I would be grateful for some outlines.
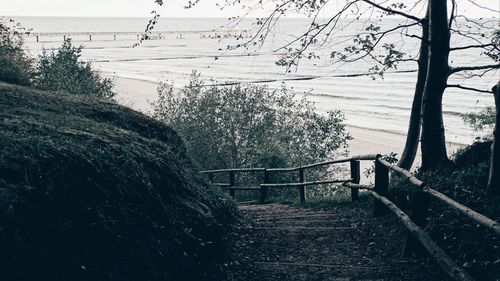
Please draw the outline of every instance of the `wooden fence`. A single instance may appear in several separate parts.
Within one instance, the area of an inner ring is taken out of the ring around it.
[[[381,155],[364,155],[342,159],[326,161],[298,167],[286,168],[252,168],[209,170],[199,172],[203,174],[207,174],[212,182],[214,174],[227,173],[229,177],[229,183],[211,183],[227,189],[234,198],[236,190],[254,190],[260,192],[260,202],[265,204],[269,188],[298,188],[300,200],[303,204],[306,200],[306,186],[339,183],[351,190],[351,201],[357,201],[360,188],[366,190],[374,197],[373,212],[374,217],[393,212],[408,230],[408,234],[403,249],[404,256],[410,253],[422,254],[425,250],[436,261],[449,276],[455,280],[473,280],[471,276],[461,267],[456,264],[429,236],[423,229],[427,221],[430,199],[433,198],[438,200],[466,216],[477,223],[487,228],[500,237],[500,224],[493,220],[457,202],[443,194],[431,188],[424,182],[415,177],[412,173],[384,160]],[[411,213],[409,216],[387,198],[389,191],[389,175],[390,171],[400,174],[408,180],[415,188],[412,193]],[[306,181],[306,170],[311,168],[336,164],[350,162],[350,178],[338,179],[329,179],[318,181]],[[241,187],[235,186],[235,179],[236,173],[264,173],[263,181],[259,186],[247,187]],[[375,167],[375,183],[371,185],[360,185],[360,161],[374,161]],[[299,181],[290,183],[270,183],[270,173],[298,172]]]

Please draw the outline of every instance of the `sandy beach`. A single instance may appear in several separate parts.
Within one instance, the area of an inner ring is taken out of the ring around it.
[[[149,115],[151,112],[151,102],[157,99],[157,83],[152,82],[143,80],[126,78],[108,75],[104,75],[107,77],[112,79],[115,85],[115,91],[118,93],[116,98],[119,103],[126,106]]]
[[[359,127],[347,126],[347,129],[353,138],[349,143],[350,155],[379,154],[388,154],[393,152],[400,156],[404,146],[405,140],[405,135],[400,133],[394,133],[387,131],[383,131],[384,128],[378,128],[379,130],[371,130]],[[115,90],[118,92],[117,99],[119,103],[147,114],[151,114],[151,102],[157,98],[157,83],[143,80],[126,78],[107,75],[112,78],[115,84]],[[448,153],[451,155],[464,145],[453,143],[447,143]],[[420,165],[420,150],[416,158],[415,166]],[[368,164],[362,166],[368,167]]]

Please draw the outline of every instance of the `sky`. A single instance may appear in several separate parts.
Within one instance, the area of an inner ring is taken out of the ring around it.
[[[238,8],[234,7],[222,10],[215,4],[222,1],[212,0],[202,0],[198,6],[192,9],[187,10],[183,8],[187,0],[163,0],[166,4],[164,8],[160,8],[154,4],[154,0],[0,0],[0,16],[58,16],[81,17],[149,17],[152,10],[160,10],[162,17],[228,17],[242,14]],[[500,15],[496,12],[478,8],[473,2],[497,11],[500,10],[500,0],[457,0],[460,8],[460,12],[474,18],[483,17],[500,17]],[[265,11],[260,11],[253,16],[261,16],[265,15]],[[273,0],[267,0],[272,5]],[[335,2],[340,0],[330,1]]]

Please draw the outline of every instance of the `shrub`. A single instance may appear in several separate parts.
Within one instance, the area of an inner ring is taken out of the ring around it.
[[[313,103],[305,98],[299,99],[284,84],[280,90],[272,90],[265,86],[244,85],[220,86],[204,84],[197,73],[193,73],[188,85],[176,92],[171,84],[161,83],[158,89],[158,100],[153,103],[154,116],[172,126],[184,139],[191,157],[204,169],[238,167],[279,167],[306,164],[345,153],[347,148],[347,140],[351,138],[345,130],[344,117],[339,111],[330,111],[325,115],[317,113]]]
[[[92,63],[80,61],[82,46],[78,47],[73,46],[70,39],[67,39],[57,52],[48,53],[45,49],[39,58],[39,76],[37,80],[38,87],[42,89],[54,90],[60,92],[65,92],[69,94],[77,94],[87,96],[91,96],[109,99],[113,98],[116,94],[113,90],[113,84],[110,78],[102,78],[99,72],[92,69]]]
[[[473,112],[465,114],[463,117],[464,122],[475,130],[480,131],[487,129],[492,129],[495,124],[495,117],[496,115],[495,108],[491,106],[487,106],[477,113],[473,113]]]
[[[7,22],[2,18],[0,20],[0,81],[22,85],[28,85],[32,82],[33,76],[33,61],[30,57],[26,55],[23,49],[23,35],[29,32],[19,24],[14,22],[12,19]]]
[[[107,78],[102,78],[99,72],[92,69],[91,63],[80,61],[82,46],[78,47],[73,46],[70,39],[66,40],[57,52],[48,53],[45,49],[37,61],[30,57],[23,49],[24,41],[22,37],[30,32],[12,19],[7,22],[2,18],[0,21],[0,81],[21,85],[33,85],[42,89],[81,95],[110,99],[114,97],[113,84],[111,80]]]

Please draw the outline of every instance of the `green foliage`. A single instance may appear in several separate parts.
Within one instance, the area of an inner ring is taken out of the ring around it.
[[[374,80],[377,78],[383,78],[386,71],[390,69],[397,69],[399,63],[408,59],[407,54],[401,51],[399,46],[392,43],[380,43],[383,37],[386,35],[385,32],[381,32],[381,27],[371,24],[365,28],[365,32],[353,36],[352,45],[349,45],[340,51],[332,51],[330,55],[331,59],[338,59],[344,62],[352,62],[367,57],[372,59],[376,64],[369,68],[370,77]],[[380,49],[376,52],[377,45],[382,45]]]
[[[23,35],[29,32],[18,23],[11,19],[6,22],[2,17],[0,20],[0,81],[22,85],[29,85],[33,78],[33,60],[24,53],[23,46]]]
[[[487,106],[477,113],[468,113],[463,116],[463,118],[464,122],[475,130],[477,131],[481,131],[487,129],[493,128],[495,124],[495,119],[496,113],[495,108],[491,106]]]
[[[39,76],[37,80],[37,84],[39,88],[53,90],[70,94],[76,94],[110,99],[114,97],[113,84],[109,78],[102,78],[99,72],[92,69],[91,63],[80,61],[82,46],[78,47],[73,46],[70,39],[67,39],[56,53],[48,53],[45,49],[39,58]]]
[[[184,139],[190,155],[204,168],[255,167],[277,167],[301,165],[345,153],[347,145],[346,140],[350,138],[343,123],[344,117],[339,111],[330,111],[325,116],[315,112],[314,104],[305,98],[297,100],[295,95],[284,86],[279,90],[272,90],[264,86],[242,85],[226,86],[205,85],[197,73],[193,73],[189,84],[178,91],[174,91],[173,85],[162,83],[158,89],[159,99],[153,103],[155,117],[171,125]]]
[[[82,47],[73,47],[70,40],[66,40],[60,48],[56,52],[48,53],[45,49],[39,57],[38,61],[32,58],[24,51],[23,46],[24,43],[23,36],[30,32],[12,20],[6,22],[2,19],[0,21],[0,81],[21,85],[33,85],[42,89],[81,95],[110,99],[114,97],[113,84],[111,80],[107,78],[102,78],[99,72],[93,70],[91,64],[80,60]]]
[[[398,162],[397,153],[392,152],[390,153],[382,156],[382,159],[388,162],[389,163],[394,164]],[[374,175],[375,171],[375,167],[373,164],[371,167],[366,169],[364,172],[365,176],[368,178],[372,177]]]

